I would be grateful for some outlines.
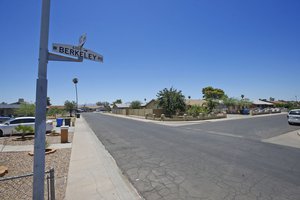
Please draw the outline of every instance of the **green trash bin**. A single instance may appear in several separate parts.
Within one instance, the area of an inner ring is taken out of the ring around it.
[[[76,118],[80,118],[80,114],[78,112],[76,115]]]

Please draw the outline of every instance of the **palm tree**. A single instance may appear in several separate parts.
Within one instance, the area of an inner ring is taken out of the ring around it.
[[[76,95],[76,113],[78,109],[78,98],[77,87],[78,79],[77,78],[73,78],[73,80],[72,80],[75,85]]]

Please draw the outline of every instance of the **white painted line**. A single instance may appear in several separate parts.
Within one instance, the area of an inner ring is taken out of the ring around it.
[[[212,131],[207,131],[207,132],[218,135],[226,136],[240,138],[245,138],[243,136],[231,134],[229,133],[218,132]]]
[[[205,134],[206,133],[208,133],[216,135],[226,136],[238,138],[245,138],[242,136],[229,133],[219,132],[213,131],[209,131],[201,129],[185,128],[186,130],[201,131]]]

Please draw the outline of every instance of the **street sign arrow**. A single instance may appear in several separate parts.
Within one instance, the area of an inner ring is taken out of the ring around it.
[[[71,56],[80,58],[87,59],[98,62],[103,62],[103,56],[91,50],[72,45],[54,43],[52,46],[52,50],[55,52],[60,53]]]

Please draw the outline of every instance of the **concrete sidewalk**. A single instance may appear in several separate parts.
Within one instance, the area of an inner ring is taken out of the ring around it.
[[[80,200],[84,199],[93,200],[129,200],[142,199],[138,194],[135,189],[119,169],[115,161],[95,135],[83,118],[76,119],[76,125],[73,139],[71,156],[68,177],[66,193],[66,198],[64,199],[71,200],[77,199]]]
[[[253,115],[255,116],[249,115],[229,114],[227,114],[227,118],[215,119],[204,120],[188,121],[161,121],[149,119],[145,119],[145,117],[143,116],[128,115],[124,115],[108,113],[100,113],[100,114],[113,116],[114,117],[124,118],[139,121],[153,123],[167,126],[171,126],[175,127],[182,126],[197,124],[201,124],[209,122],[215,122],[222,121],[237,120],[251,118],[256,118],[272,116],[279,115],[284,115],[288,114],[285,112],[281,112],[283,113],[266,114],[262,115]]]
[[[300,128],[299,130],[293,131],[274,137],[262,140],[262,142],[272,143],[275,144],[287,146],[296,148],[300,148]]]

